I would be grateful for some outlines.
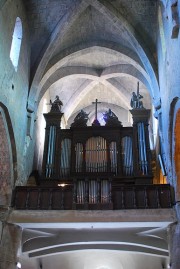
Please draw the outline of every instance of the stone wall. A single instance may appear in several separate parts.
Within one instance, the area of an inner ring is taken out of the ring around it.
[[[13,177],[12,176],[12,160],[11,151],[8,134],[7,131],[7,125],[6,127],[4,121],[3,116],[3,112],[0,111],[0,157],[0,181],[1,185],[0,192],[0,205],[8,204],[10,201],[10,197],[12,182]]]
[[[178,9],[179,1],[167,1],[163,0],[159,7],[158,14],[158,23],[159,27],[158,32],[158,58],[159,80],[161,100],[161,109],[158,111],[163,114],[161,115],[162,123],[162,133],[162,144],[165,164],[169,182],[174,185],[176,184],[176,173],[173,169],[174,165],[174,158],[173,154],[174,148],[173,121],[175,117],[176,105],[180,97],[180,77],[179,73],[180,59],[179,49],[180,39],[180,34],[176,33],[176,36],[174,33],[174,27],[179,27],[177,22],[174,19],[174,12],[173,5],[177,4],[176,12],[178,12],[178,16],[180,16],[180,9]]]
[[[29,152],[29,146],[26,152],[27,153],[23,155],[25,145],[27,128],[27,115],[26,106],[28,93],[29,77],[30,55],[28,27],[27,23],[25,10],[23,4],[21,0],[8,0],[1,6],[0,13],[0,80],[0,101],[3,106],[7,109],[9,116],[9,122],[6,124],[11,123],[13,127],[13,131],[15,139],[15,144],[17,155],[17,176],[14,181],[22,182],[26,179],[29,174],[31,170],[32,162],[32,152]],[[18,16],[21,20],[22,24],[22,38],[18,66],[16,71],[11,61],[10,56],[10,52],[15,23]],[[30,140],[28,145],[32,144],[32,140]]]

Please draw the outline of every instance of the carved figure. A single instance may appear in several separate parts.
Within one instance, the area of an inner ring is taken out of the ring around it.
[[[137,94],[134,92],[133,91],[131,100],[130,104],[133,109],[136,108],[143,108],[143,102],[139,99],[141,99],[144,97],[138,93],[140,92],[137,92]]]
[[[61,112],[61,107],[63,104],[61,100],[60,100],[58,95],[57,94],[53,103],[50,99],[51,108],[51,112]]]
[[[118,118],[110,108],[109,110],[104,113],[103,114],[103,118],[106,123],[106,125],[110,126],[110,125],[112,126],[121,125],[121,123],[118,119]]]
[[[89,114],[87,113],[83,110],[81,110],[74,119],[74,121],[71,125],[71,127],[82,127],[87,126],[87,122],[89,118],[88,117]]]
[[[107,122],[107,120],[113,118],[117,118],[117,116],[113,113],[111,109],[110,109],[104,113],[103,114],[104,121]]]
[[[77,115],[74,120],[75,121],[83,119],[84,120],[88,120],[88,114],[83,110],[81,110]]]

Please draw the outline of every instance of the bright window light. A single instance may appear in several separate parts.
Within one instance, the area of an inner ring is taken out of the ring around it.
[[[17,16],[16,21],[13,34],[11,47],[10,54],[10,58],[13,65],[16,71],[17,71],[18,64],[20,52],[22,37],[22,23],[20,18],[18,17]]]

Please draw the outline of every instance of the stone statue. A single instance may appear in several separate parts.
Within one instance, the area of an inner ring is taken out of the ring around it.
[[[103,117],[106,122],[109,118],[117,118],[117,116],[113,113],[111,109],[109,109],[109,110],[104,113],[103,112]]]
[[[132,94],[132,96],[130,104],[133,109],[138,108],[143,108],[143,103],[140,99],[144,98],[143,97],[143,96],[139,94],[139,91],[137,91],[137,95],[134,91]]]
[[[103,118],[106,123],[106,126],[114,126],[121,125],[121,123],[118,119],[118,118],[110,108],[109,110],[104,113],[103,114]]]
[[[57,94],[53,103],[50,99],[51,111],[52,112],[61,112],[61,107],[63,104],[61,100],[60,100],[58,95]]]
[[[88,120],[88,115],[85,111],[81,109],[81,110],[77,115],[74,120],[75,121],[83,119],[84,121],[84,119],[87,120]]]
[[[83,110],[81,110],[76,116],[74,119],[74,121],[71,125],[71,127],[85,127],[87,126],[87,122],[89,118],[88,117],[89,114],[87,113]]]

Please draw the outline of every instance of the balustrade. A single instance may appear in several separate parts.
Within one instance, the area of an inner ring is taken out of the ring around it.
[[[34,210],[60,210],[83,209],[100,210],[111,209],[115,210],[124,209],[137,209],[160,208],[169,208],[173,206],[173,197],[170,185],[126,185],[118,186],[112,184],[111,180],[90,179],[81,180],[77,179],[66,184],[62,184],[58,187],[33,187],[19,186],[14,189],[12,201],[12,207],[19,210],[31,209]]]

